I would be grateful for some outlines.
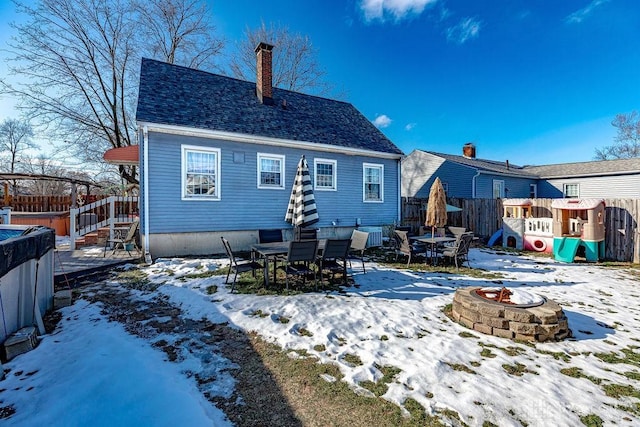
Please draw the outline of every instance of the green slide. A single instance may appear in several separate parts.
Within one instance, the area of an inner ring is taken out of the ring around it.
[[[579,238],[565,237],[557,238],[557,236],[554,240],[553,250],[554,254],[554,258],[559,261],[569,263],[573,262],[578,248],[583,241]]]

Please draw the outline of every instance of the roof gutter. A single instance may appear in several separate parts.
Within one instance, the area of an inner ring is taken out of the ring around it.
[[[625,175],[629,175],[640,174],[640,170],[630,170],[626,171],[613,171],[609,172],[589,173],[580,174],[572,175],[548,175],[550,176],[543,175],[539,175],[539,179],[566,179],[588,177],[608,176]]]
[[[149,131],[207,138],[221,140],[246,143],[304,149],[312,149],[316,151],[332,152],[349,155],[359,155],[387,159],[400,159],[405,155],[396,153],[387,153],[369,150],[338,146],[333,145],[268,137],[237,133],[193,128],[189,127],[143,122],[137,122]]]

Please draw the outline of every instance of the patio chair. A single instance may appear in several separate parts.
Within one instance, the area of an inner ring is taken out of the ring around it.
[[[132,244],[137,253],[141,253],[140,249],[137,244],[136,239],[136,233],[138,229],[139,225],[139,218],[135,218],[129,227],[124,235],[105,240],[105,246],[103,256],[104,258],[106,256],[107,248],[109,244],[113,244],[113,249],[112,256],[116,251],[120,246],[124,250],[126,250],[129,256],[131,256],[130,247]]]
[[[233,283],[232,281],[231,294],[234,290],[238,274],[251,271],[255,278],[255,271],[259,269],[263,269],[264,265],[254,260],[238,261],[235,256],[233,252],[227,239],[221,237],[222,242],[228,257],[229,257],[229,267],[227,275],[225,281],[228,284],[229,277],[232,271],[234,272]]]
[[[316,240],[317,238],[317,231],[319,231],[315,228],[306,228],[296,227],[295,229],[295,233],[294,240],[300,241],[301,240]]]
[[[443,257],[454,261],[457,269],[466,261],[470,269],[471,267],[468,258],[468,254],[471,243],[474,237],[473,232],[466,232],[459,235],[456,240],[453,246],[445,247],[442,253]]]
[[[395,246],[396,260],[397,261],[399,255],[403,255],[408,257],[407,266],[410,264],[412,257],[419,254],[425,254],[427,249],[425,245],[421,244],[413,244],[410,242],[406,231],[396,230],[394,232],[394,237],[393,241]]]
[[[314,285],[317,290],[317,280],[316,271],[313,267],[317,256],[318,242],[317,240],[303,240],[301,241],[291,241],[289,244],[289,248],[285,265],[277,268],[282,269],[285,273],[286,289],[289,290],[289,276],[303,276],[303,279],[306,283],[306,276],[313,273],[314,279]]]
[[[351,237],[351,241],[349,255],[349,264],[351,268],[351,257],[356,256],[360,258],[362,262],[363,273],[366,273],[365,267],[364,256],[364,251],[365,251],[369,233],[357,230],[354,230]]]
[[[331,272],[331,280],[333,280],[336,272],[342,272],[344,285],[347,283],[347,267],[346,267],[349,249],[351,244],[351,239],[328,239],[325,245],[321,256],[318,256],[316,263],[318,265],[320,274],[321,282],[324,270]]]
[[[445,228],[447,228],[449,233],[452,235],[457,237],[459,235],[466,232],[466,228],[465,227],[461,227],[449,226]]]

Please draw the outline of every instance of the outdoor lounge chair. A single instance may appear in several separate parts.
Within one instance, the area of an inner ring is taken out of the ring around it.
[[[283,242],[282,230],[278,229],[258,229],[259,239],[259,243],[264,243]]]
[[[139,219],[135,218],[134,220],[126,231],[126,235],[112,238],[105,241],[105,246],[103,256],[104,258],[106,256],[107,248],[109,244],[113,244],[113,250],[112,255],[115,254],[116,250],[120,247],[128,252],[129,256],[131,256],[130,250],[131,244],[137,252],[140,253],[140,249],[136,242],[136,233],[138,229],[139,225]]]
[[[442,251],[442,256],[451,260],[453,260],[456,266],[456,269],[466,261],[469,267],[471,268],[468,258],[468,254],[470,246],[474,236],[473,232],[466,232],[457,236],[457,238],[453,246],[447,247]]]
[[[295,230],[295,235],[294,240],[316,240],[317,238],[317,229],[315,228],[306,228],[296,227]]]
[[[349,262],[351,268],[351,256],[358,256],[362,261],[363,273],[366,273],[365,266],[364,257],[364,253],[368,239],[369,233],[357,230],[354,230],[351,237],[350,252]]]
[[[348,252],[351,244],[351,239],[328,239],[325,245],[321,256],[319,256],[316,262],[319,268],[320,276],[320,280],[322,280],[322,275],[324,271],[328,271],[332,273],[331,279],[333,280],[336,272],[341,272],[343,277],[343,282],[347,284],[347,269],[346,265],[348,256]]]
[[[255,271],[259,269],[263,269],[264,265],[254,260],[238,261],[233,253],[228,240],[221,236],[222,243],[229,258],[229,267],[227,276],[224,282],[228,284],[229,277],[231,272],[234,272],[234,276],[231,289],[232,294],[234,290],[238,274],[251,271],[255,278]]]
[[[306,276],[313,273],[314,279],[314,284],[317,289],[317,282],[316,271],[313,267],[317,256],[318,240],[303,240],[301,241],[291,241],[289,244],[289,248],[285,265],[277,268],[284,270],[286,278],[286,288],[288,291],[289,285],[289,276],[303,276],[303,278],[306,282]]]
[[[407,232],[399,230],[394,230],[394,243],[395,247],[396,259],[397,260],[399,255],[404,255],[408,257],[407,266],[410,264],[412,257],[419,254],[423,256],[426,252],[426,246],[422,244],[411,244]]]

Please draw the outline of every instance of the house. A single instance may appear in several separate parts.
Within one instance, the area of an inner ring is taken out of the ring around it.
[[[535,166],[526,166],[522,169],[539,176],[538,187],[538,197],[549,198],[640,198],[640,158],[623,159],[569,163]]]
[[[537,166],[518,166],[508,163],[476,158],[474,144],[464,144],[463,155],[453,155],[419,150],[415,150],[402,161],[402,197],[427,198],[431,185],[436,177],[440,177],[448,196],[457,198],[640,198],[640,158],[556,164]]]
[[[257,241],[257,229],[280,228],[291,234],[291,225],[284,221],[297,165],[302,155],[307,157],[320,221],[313,226],[319,228],[321,237],[350,235],[355,225],[383,225],[400,221],[400,163],[403,153],[351,104],[272,87],[272,46],[262,43],[256,49],[257,83],[250,82],[148,59],[142,59],[136,119],[140,135],[141,235],[145,254],[151,257],[223,253],[220,236],[231,240],[234,250],[247,249]]]
[[[536,197],[538,176],[508,162],[502,162],[480,159],[476,157],[476,152],[474,144],[465,144],[462,151],[464,155],[453,155],[429,151],[417,150],[412,151],[402,162],[402,197],[428,198],[431,186],[436,177],[440,177],[448,197],[459,198],[517,198]]]

